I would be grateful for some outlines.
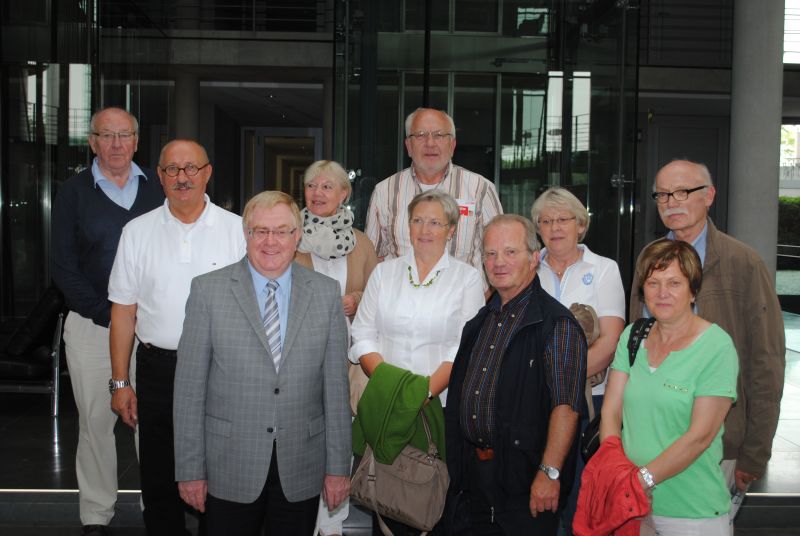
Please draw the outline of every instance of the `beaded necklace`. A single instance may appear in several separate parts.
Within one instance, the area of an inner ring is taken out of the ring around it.
[[[436,279],[437,279],[441,272],[441,270],[437,270],[435,274],[428,282],[424,283],[415,283],[413,279],[411,267],[412,266],[408,265],[408,279],[410,284],[415,288],[422,288],[420,287],[426,288],[432,285]]]

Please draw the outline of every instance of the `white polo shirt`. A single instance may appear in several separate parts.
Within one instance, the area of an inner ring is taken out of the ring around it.
[[[625,320],[625,294],[618,265],[611,259],[595,254],[585,245],[579,243],[578,248],[583,250],[582,259],[567,268],[560,281],[547,262],[547,249],[543,247],[538,272],[542,288],[567,308],[576,303],[588,305],[594,308],[598,317],[618,317]],[[592,395],[603,395],[606,381],[592,389]]]
[[[123,229],[109,282],[109,301],[125,305],[137,304],[136,334],[140,341],[166,349],[177,349],[183,326],[186,302],[189,294],[191,280],[195,277],[224,267],[240,260],[247,252],[241,217],[212,204],[206,194],[206,206],[198,220],[191,224],[184,224],[170,213],[166,199],[164,205],[130,221]]]

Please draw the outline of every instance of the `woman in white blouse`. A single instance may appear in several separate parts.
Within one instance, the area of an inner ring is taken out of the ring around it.
[[[595,254],[581,242],[587,233],[590,221],[587,209],[573,194],[564,188],[552,187],[537,198],[531,209],[531,218],[546,247],[541,250],[541,260],[537,270],[542,288],[567,308],[576,303],[592,306],[599,319],[599,337],[588,347],[587,364],[587,384],[591,384],[592,398],[595,414],[600,412],[606,383],[606,371],[612,360],[621,333],[625,326],[625,295],[618,266],[614,260]],[[582,459],[578,456],[576,473],[572,491],[562,515],[562,536],[570,535],[583,465]],[[581,421],[581,431],[588,423],[588,414]]]
[[[431,190],[416,196],[408,206],[412,250],[403,256],[379,263],[370,277],[352,326],[351,360],[359,362],[368,376],[380,363],[385,362],[421,375],[430,376],[429,389],[431,395],[438,395],[444,406],[451,369],[464,324],[485,304],[481,274],[473,267],[450,256],[447,250],[448,242],[455,232],[459,216],[458,204],[451,196],[438,190]]]
[[[456,201],[448,194],[435,189],[419,194],[407,205],[412,249],[403,256],[379,263],[370,276],[352,326],[351,360],[358,362],[368,377],[383,362],[428,378],[428,398],[438,396],[444,406],[453,362],[458,349],[463,326],[484,304],[483,282],[480,273],[473,267],[450,256],[447,246],[456,229],[460,213]],[[394,534],[414,534],[415,530],[384,515],[383,520]],[[373,535],[381,533],[373,513]]]

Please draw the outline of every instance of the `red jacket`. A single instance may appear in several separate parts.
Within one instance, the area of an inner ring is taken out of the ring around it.
[[[603,536],[613,534],[619,536],[638,536],[640,529],[640,518],[648,514],[651,509],[650,502],[638,479],[638,468],[626,457],[619,437],[613,436],[605,439],[594,456],[590,459],[583,472],[576,513],[573,522],[573,534],[577,536]]]

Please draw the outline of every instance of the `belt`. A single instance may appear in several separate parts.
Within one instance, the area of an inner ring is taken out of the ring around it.
[[[483,461],[488,461],[494,459],[494,452],[493,448],[489,447],[490,448],[484,448],[476,447],[475,449],[478,460]]]
[[[140,346],[145,348],[149,353],[165,355],[170,356],[176,356],[178,350],[173,350],[165,349],[158,347],[149,343],[140,343]]]

